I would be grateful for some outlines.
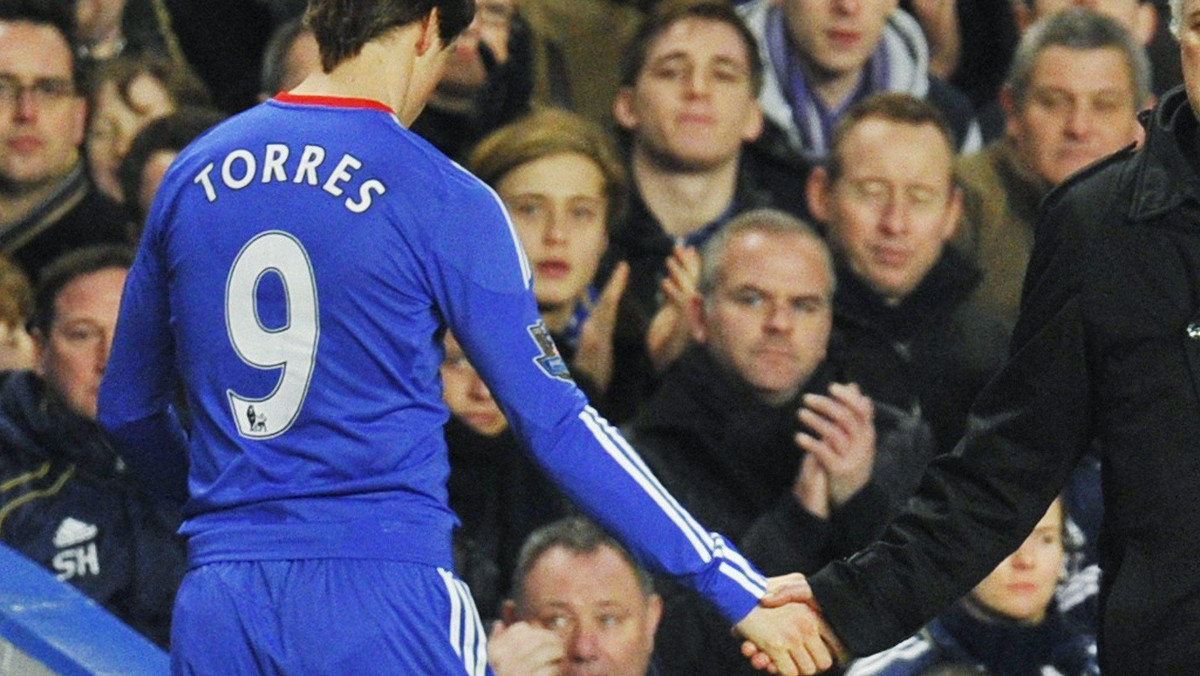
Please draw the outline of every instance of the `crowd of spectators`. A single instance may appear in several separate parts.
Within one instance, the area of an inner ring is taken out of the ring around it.
[[[1178,55],[1166,36],[1165,6],[1138,0],[742,0],[478,0],[475,21],[450,49],[446,76],[411,129],[488,182],[503,202],[530,262],[538,307],[571,375],[605,416],[622,428],[657,476],[706,527],[727,534],[767,573],[810,572],[872,540],[915,488],[929,459],[950,451],[968,425],[967,407],[1006,358],[1041,198],[1080,169],[1143,138],[1136,116],[1179,81]],[[159,183],[179,150],[217,123],[296,85],[321,64],[299,0],[0,0],[0,539],[76,585],[159,644],[166,645],[171,599],[185,563],[177,508],[146,498],[93,420],[123,279]],[[492,662],[497,674],[716,674],[745,669],[720,618],[678,585],[652,579],[622,547],[575,512],[519,448],[498,406],[449,334],[442,371],[451,467],[449,499],[461,520],[453,551],[485,618],[495,620]],[[1094,555],[1100,479],[1093,463],[1084,463],[1071,489],[993,577],[1030,575],[1025,586],[990,579],[906,645],[851,666],[851,674],[920,674],[950,660],[994,674],[1092,673]],[[1026,605],[1011,603],[1017,587],[1035,591]]]

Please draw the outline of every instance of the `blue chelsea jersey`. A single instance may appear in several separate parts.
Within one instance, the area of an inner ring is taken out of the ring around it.
[[[400,125],[389,109],[371,101],[282,95],[219,125],[183,151],[163,181],[126,286],[113,350],[101,389],[100,418],[135,467],[166,491],[187,496],[185,529],[193,564],[219,560],[335,557],[406,560],[451,568],[450,534],[456,520],[447,505],[448,460],[441,428],[447,418],[439,380],[442,332],[448,326],[493,393],[517,435],[572,499],[653,567],[681,576],[716,603],[732,622],[746,615],[763,591],[764,580],[721,536],[705,531],[666,493],[615,429],[594,412],[569,376],[536,310],[528,264],[500,199],[487,186]],[[190,435],[185,439],[171,404],[180,383],[190,412]]]

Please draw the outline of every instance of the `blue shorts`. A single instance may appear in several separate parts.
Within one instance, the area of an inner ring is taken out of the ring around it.
[[[487,666],[486,636],[467,586],[446,570],[426,565],[379,560],[315,559],[305,560],[225,562],[205,564],[187,572],[175,601],[171,635],[172,674],[176,676],[343,675],[350,674],[410,674],[483,676],[493,674]]]

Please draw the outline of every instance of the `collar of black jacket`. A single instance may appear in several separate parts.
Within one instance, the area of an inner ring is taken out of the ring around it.
[[[1179,206],[1185,202],[1200,203],[1200,127],[1183,88],[1179,87],[1164,95],[1158,106],[1140,117],[1146,131],[1146,139],[1138,169],[1129,217],[1134,220],[1142,220],[1158,216]]]

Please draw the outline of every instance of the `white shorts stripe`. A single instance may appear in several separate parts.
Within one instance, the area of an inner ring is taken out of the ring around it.
[[[467,585],[448,571],[439,568],[438,571],[446,587],[451,602],[451,613],[449,631],[451,645],[458,656],[462,658],[465,672],[469,676],[485,676],[487,663],[486,634]]]

